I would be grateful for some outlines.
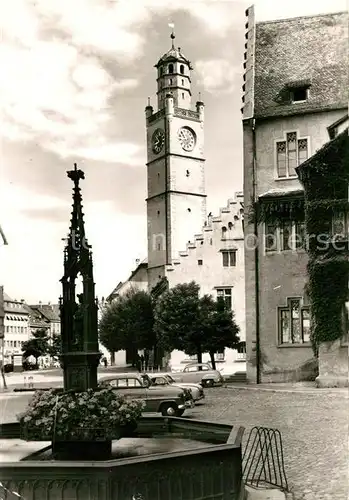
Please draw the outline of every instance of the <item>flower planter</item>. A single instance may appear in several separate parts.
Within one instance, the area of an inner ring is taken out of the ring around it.
[[[111,458],[112,440],[95,441],[83,440],[74,440],[70,441],[66,440],[62,441],[52,441],[52,454],[54,459],[59,460],[107,460]]]
[[[33,428],[28,429],[25,425],[21,425],[21,439],[28,441],[52,441],[52,451],[55,459],[64,460],[106,460],[110,458],[113,440],[117,440],[123,437],[131,437],[134,433],[137,427],[137,422],[130,422],[122,426],[117,427],[111,431],[107,431],[102,428],[75,429],[70,433],[58,434],[50,436],[40,433],[40,428],[34,432]]]

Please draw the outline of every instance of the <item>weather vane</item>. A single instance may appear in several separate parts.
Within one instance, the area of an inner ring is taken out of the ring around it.
[[[174,28],[175,27],[174,23],[168,23],[168,25],[171,29],[172,27],[172,31],[170,36],[172,40],[172,48],[174,48],[174,41],[175,37]]]

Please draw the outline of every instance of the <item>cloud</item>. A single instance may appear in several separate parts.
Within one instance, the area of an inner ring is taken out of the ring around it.
[[[0,64],[6,69],[0,81],[1,135],[11,141],[34,141],[43,148],[65,158],[71,156],[93,158],[104,161],[121,161],[129,159],[134,163],[133,152],[138,149],[136,144],[126,145],[122,142],[118,147],[121,131],[115,119],[115,111],[109,104],[114,95],[132,90],[138,85],[138,80],[127,75],[112,77],[101,61],[100,53],[105,47],[105,40],[108,40],[121,69],[122,60],[136,56],[143,42],[137,32],[128,36],[126,31],[141,21],[143,9],[136,9],[135,13],[125,2],[103,4],[103,2],[75,0],[73,4],[51,0],[39,0],[35,4],[22,0],[15,0],[5,7],[1,3],[0,12],[2,23],[3,42],[0,48]],[[102,147],[98,155],[97,148]]]
[[[233,82],[236,81],[236,76],[240,74],[239,68],[232,66],[230,61],[223,59],[212,59],[210,60],[198,60],[195,64],[198,75],[198,83],[204,87],[207,92],[214,93],[220,92],[221,93],[228,93],[234,91],[234,86]]]

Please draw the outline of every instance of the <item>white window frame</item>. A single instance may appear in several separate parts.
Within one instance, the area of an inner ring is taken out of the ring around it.
[[[274,140],[274,180],[278,181],[282,181],[292,179],[299,179],[296,173],[293,175],[289,175],[288,168],[287,164],[287,177],[278,177],[278,168],[277,157],[278,159],[277,150],[277,143],[286,141],[287,145],[287,134],[296,133],[297,141],[297,145],[299,140],[306,139],[307,141],[307,154],[308,152],[307,158],[311,158],[311,151],[310,136],[301,136],[299,129],[294,129],[290,130],[285,130],[283,133],[283,137]],[[299,164],[297,161],[297,167]],[[297,151],[298,153],[298,148]]]
[[[290,89],[290,99],[292,104],[299,104],[307,102],[309,99],[310,91],[310,87],[303,85],[304,86],[295,87]],[[306,99],[302,100],[294,100],[294,92],[300,89],[305,89],[306,93]]]
[[[266,241],[267,229],[268,223],[263,223],[263,247],[264,255],[270,255],[282,253],[287,252],[305,252],[307,248],[303,247],[297,248],[296,245],[296,227],[299,222],[291,221],[291,229],[292,239],[291,248],[286,250],[282,250],[282,228],[280,225],[276,225],[276,249],[272,250],[268,250],[266,246]]]
[[[307,311],[309,314],[309,321],[310,319],[310,306],[305,303],[304,297],[300,296],[288,296],[285,301],[285,305],[278,306],[276,316],[277,345],[280,347],[288,347],[303,346],[307,347],[311,345],[311,341],[304,341],[303,320],[303,316],[302,318],[303,311]],[[284,343],[282,342],[281,319],[281,311],[286,310],[290,310],[290,301],[297,300],[300,302],[299,311],[300,318],[299,318],[301,330],[302,342],[294,342]]]
[[[225,297],[230,297],[231,307],[230,305],[230,310],[233,310],[233,287],[226,286],[222,286],[220,287],[216,287],[216,298],[224,296],[223,297],[225,300]],[[223,295],[219,295],[219,291],[223,291]],[[230,291],[230,294],[228,294],[224,293],[228,290]]]

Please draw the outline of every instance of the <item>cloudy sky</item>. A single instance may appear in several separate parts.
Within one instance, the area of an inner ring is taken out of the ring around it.
[[[117,283],[125,279],[135,266],[135,259],[146,257],[146,226],[145,209],[146,187],[144,108],[149,95],[155,104],[156,78],[154,64],[170,47],[168,23],[175,23],[176,42],[194,65],[192,90],[195,101],[200,91],[205,102],[205,137],[208,210],[215,213],[235,191],[242,189],[242,136],[240,116],[245,13],[252,0],[118,0],[12,0],[0,4],[0,20],[3,35],[0,50],[1,79],[0,84],[1,115],[0,222],[10,245],[0,247],[0,282],[11,297],[29,302],[46,301],[56,302],[61,290],[63,237],[67,234],[71,207],[71,183],[65,173],[76,161],[86,174],[83,191],[88,240],[93,246],[97,292],[99,296],[108,295]],[[255,0],[257,21],[338,11],[346,9],[346,0]]]

